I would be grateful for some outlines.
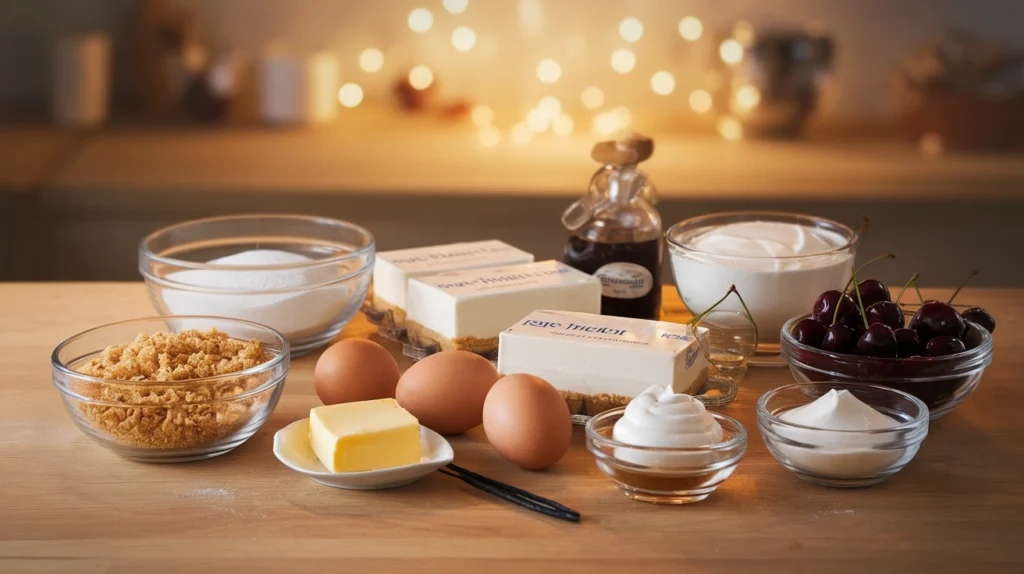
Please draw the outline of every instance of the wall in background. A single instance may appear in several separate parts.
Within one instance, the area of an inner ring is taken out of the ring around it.
[[[755,25],[816,23],[831,31],[840,47],[829,113],[846,117],[880,117],[889,113],[888,81],[895,62],[915,46],[951,25],[963,26],[1012,45],[1024,46],[1019,24],[1024,20],[1024,3],[1017,0],[680,0],[470,0],[468,10],[458,16],[445,12],[440,0],[180,0],[198,14],[205,36],[216,49],[253,52],[276,38],[301,51],[326,47],[339,51],[343,79],[357,81],[367,89],[368,100],[384,97],[393,77],[414,64],[424,64],[436,69],[440,84],[449,95],[465,95],[496,106],[513,106],[549,93],[574,102],[585,84],[602,86],[612,106],[629,92],[633,106],[674,108],[685,106],[685,94],[701,85],[707,65],[717,49],[716,35],[741,18]],[[49,80],[49,48],[55,37],[101,29],[115,35],[116,94],[121,101],[129,100],[134,88],[132,35],[141,0],[0,0],[0,106],[45,102]],[[550,57],[562,63],[563,78],[552,88],[539,84],[534,73],[538,60]],[[369,46],[385,51],[385,69],[372,77],[358,69],[357,54]],[[612,50],[623,47],[634,49],[639,62],[629,75],[614,74],[608,62]],[[663,69],[673,72],[678,86],[672,97],[655,96],[647,86],[652,72]],[[405,21],[410,10],[421,5],[434,13],[434,27],[425,34],[412,34]],[[466,24],[477,33],[478,45],[467,53],[453,50],[450,39],[453,27]],[[637,44],[627,44],[618,36],[618,23],[629,15],[642,20],[646,34]],[[681,17],[693,15],[704,21],[705,36],[693,43],[682,40],[676,28]]]

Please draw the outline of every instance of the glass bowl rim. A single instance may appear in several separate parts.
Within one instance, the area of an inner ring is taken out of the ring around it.
[[[164,227],[150,233],[143,238],[138,247],[140,258],[184,269],[196,269],[233,271],[288,270],[320,267],[375,254],[375,238],[369,230],[357,224],[348,221],[326,217],[299,214],[273,213],[266,214],[250,213],[210,217],[188,220]],[[320,225],[327,225],[355,231],[364,237],[365,245],[351,252],[326,258],[297,263],[262,265],[227,265],[188,261],[154,253],[148,246],[151,242],[164,235],[183,228],[199,226],[204,224],[253,219],[275,219],[283,221],[288,220]],[[345,276],[345,280],[363,271],[373,263],[372,258],[357,271]]]
[[[862,235],[862,231],[855,231],[848,226],[837,221],[808,214],[800,213],[765,210],[750,210],[748,211],[735,211],[719,212],[692,217],[681,221],[671,226],[665,233],[665,238],[670,248],[723,260],[736,261],[794,261],[829,256],[849,250],[856,246]],[[741,216],[751,216],[754,221],[758,216],[771,220],[778,220],[783,218],[799,220],[811,224],[824,223],[838,228],[843,231],[846,238],[846,243],[830,250],[811,254],[783,256],[741,256],[714,254],[699,250],[679,242],[676,237],[684,226],[692,226],[723,217],[738,217]]]
[[[866,362],[878,362],[878,364],[894,364],[899,361],[906,361],[912,359],[906,358],[878,357],[864,357],[857,355],[827,351],[801,343],[792,336],[791,332],[796,323],[811,316],[810,312],[788,319],[782,327],[780,342],[790,345],[798,349],[836,360],[844,361],[851,357],[855,357]],[[972,359],[991,357],[993,349],[993,340],[991,334],[983,327],[965,318],[965,322],[973,325],[981,330],[983,339],[982,344],[976,347],[957,354],[934,357],[919,357],[911,360],[918,361],[927,361],[931,364],[952,363]],[[783,349],[782,353],[787,362],[792,360],[813,370],[817,370],[801,361],[792,359]],[[935,377],[922,377],[921,380],[943,379],[943,375]],[[911,315],[909,311],[903,309],[904,315]],[[912,382],[918,379],[911,378],[906,381]],[[954,375],[962,377],[963,373],[958,373]],[[895,380],[895,378],[887,378],[884,380]]]
[[[875,436],[902,431],[927,429],[930,418],[930,409],[923,401],[908,393],[882,385],[871,383],[835,381],[822,381],[818,382],[796,382],[774,388],[762,394],[756,405],[756,416],[759,424],[762,420],[767,420],[779,426],[790,428],[820,432],[844,434],[848,436],[859,435],[870,435]],[[878,391],[894,394],[908,400],[919,408],[918,415],[911,420],[888,428],[869,430],[835,430],[818,427],[803,425],[786,421],[768,412],[765,406],[769,399],[783,391],[794,390],[801,387],[835,385],[835,384],[872,389]],[[772,435],[778,434],[771,431]]]
[[[163,317],[150,317],[131,319],[100,325],[83,331],[69,337],[60,343],[51,354],[51,367],[65,376],[80,381],[109,386],[138,386],[157,385],[164,387],[187,388],[212,384],[271,371],[283,364],[287,366],[290,361],[290,344],[286,337],[278,331],[265,325],[245,320],[225,317],[201,315],[176,315]],[[73,370],[59,358],[61,351],[69,345],[88,335],[107,329],[131,324],[158,321],[163,323],[176,319],[195,320],[213,320],[256,328],[272,335],[281,346],[281,350],[270,360],[254,367],[237,372],[180,381],[157,382],[153,381],[123,381],[86,375]],[[254,389],[233,396],[187,404],[196,405],[235,400],[263,391],[283,381],[284,377],[272,379]],[[82,397],[72,392],[63,385],[54,380],[55,385],[61,393],[85,402],[96,403],[107,403]],[[119,403],[109,403],[116,406],[132,406]]]
[[[672,454],[677,453],[703,453],[732,450],[739,446],[745,445],[747,441],[747,432],[745,426],[736,419],[714,411],[706,410],[718,421],[724,421],[737,429],[736,435],[729,440],[702,447],[677,448],[673,447],[650,447],[631,445],[600,435],[596,430],[597,425],[617,416],[622,417],[627,407],[618,407],[601,413],[590,418],[587,422],[585,429],[586,438],[590,441],[605,446],[616,448],[625,448],[642,452]]]

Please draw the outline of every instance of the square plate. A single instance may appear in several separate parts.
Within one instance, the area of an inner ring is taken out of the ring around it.
[[[358,490],[369,490],[393,488],[410,484],[452,462],[455,455],[451,446],[440,434],[420,425],[421,459],[419,463],[377,470],[343,473],[335,473],[327,470],[313,452],[309,444],[309,418],[297,421],[279,430],[274,437],[274,454],[284,465],[307,476],[320,483],[331,487]]]

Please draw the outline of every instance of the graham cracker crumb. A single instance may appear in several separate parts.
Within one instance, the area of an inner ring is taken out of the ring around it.
[[[174,333],[139,334],[131,344],[109,346],[99,356],[76,368],[78,373],[108,380],[102,383],[76,381],[73,387],[75,392],[90,400],[105,404],[80,402],[77,407],[93,428],[126,445],[166,449],[198,448],[228,438],[243,427],[265,406],[273,390],[240,400],[223,400],[259,387],[269,380],[266,374],[237,377],[206,383],[188,383],[192,380],[240,372],[267,362],[274,357],[258,340],[242,341],[215,330],[204,332],[191,330]],[[121,381],[132,384],[119,384],[109,381]]]

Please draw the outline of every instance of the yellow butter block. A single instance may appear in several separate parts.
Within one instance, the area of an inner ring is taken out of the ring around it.
[[[374,400],[317,407],[311,410],[309,421],[309,439],[311,448],[323,465],[332,472],[354,472],[381,469],[417,463],[421,460],[420,431],[418,420],[393,399]]]

